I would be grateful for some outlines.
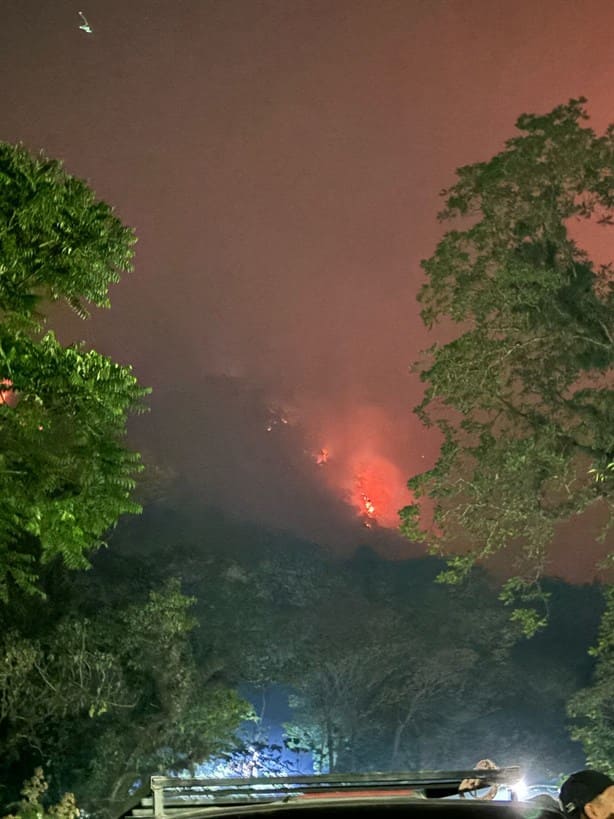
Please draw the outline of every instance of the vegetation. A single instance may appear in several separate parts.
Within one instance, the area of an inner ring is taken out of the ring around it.
[[[94,568],[105,588],[116,586],[119,577],[135,577],[140,555],[125,558],[137,524],[149,554],[156,553],[159,570],[179,575],[197,600],[194,611],[201,625],[194,634],[203,650],[202,661],[215,666],[224,678],[249,684],[250,695],[262,723],[249,723],[249,746],[266,734],[272,718],[269,711],[290,697],[290,707],[284,716],[285,764],[308,771],[307,753],[325,770],[384,770],[470,766],[486,755],[501,763],[521,760],[545,777],[584,765],[581,749],[567,735],[565,705],[571,694],[589,684],[593,661],[585,649],[595,638],[602,607],[599,591],[546,581],[545,588],[551,595],[549,624],[530,641],[505,640],[506,613],[498,600],[496,584],[481,570],[472,572],[467,584],[451,588],[433,582],[444,564],[437,558],[391,563],[363,548],[349,561],[335,561],[309,543],[228,520],[222,522],[213,510],[194,533],[192,510],[178,514],[177,508],[167,503],[144,511],[143,519],[126,521],[114,538],[115,548],[98,556]],[[257,745],[262,768],[273,765],[263,746]]]
[[[113,816],[138,796],[129,789],[151,772],[198,768],[203,760],[232,758],[240,722],[247,717],[256,730],[266,731],[267,703],[292,694],[285,734],[287,747],[274,768],[299,767],[306,751],[332,770],[471,766],[486,753],[502,763],[524,759],[545,775],[582,765],[582,758],[565,733],[565,701],[588,683],[591,665],[585,646],[595,638],[600,609],[598,593],[553,584],[550,624],[530,642],[505,644],[502,638],[504,619],[495,588],[484,574],[475,571],[469,585],[451,589],[432,583],[443,565],[436,559],[390,563],[364,551],[348,562],[333,562],[309,544],[230,522],[213,524],[211,533],[192,529],[192,514],[181,515],[166,501],[140,518],[141,549],[133,544],[137,520],[127,520],[114,534],[111,548],[95,555],[92,571],[45,576],[44,619],[39,599],[22,595],[19,611],[5,611],[2,632],[12,623],[13,639],[13,676],[0,691],[0,699],[12,691],[11,714],[0,721],[0,781],[14,785],[0,794],[3,805],[15,801],[19,784],[44,762],[52,802],[73,791],[80,808],[97,815]],[[251,711],[232,691],[248,683],[263,723],[255,725]],[[261,771],[280,751],[257,744]],[[234,542],[250,545],[238,556],[225,555],[225,545]],[[190,598],[179,592],[177,582],[164,583],[167,575],[179,577]]]
[[[250,708],[222,679],[197,661],[192,643],[194,600],[183,595],[178,582],[159,579],[157,586],[134,590],[122,585],[123,595],[112,601],[97,587],[80,597],[78,575],[69,580],[67,570],[88,568],[91,555],[123,513],[141,511],[132,498],[140,457],[124,446],[127,414],[141,410],[146,393],[129,369],[84,346],[63,347],[48,326],[42,310],[49,302],[63,300],[85,319],[88,305],[109,306],[108,289],[131,265],[134,235],[84,183],[65,173],[57,161],[31,156],[23,147],[0,144],[0,554],[0,780],[4,783],[0,799],[9,804],[15,799],[17,786],[42,762],[56,798],[66,791],[77,792],[80,806],[93,813],[110,815],[128,798],[135,784],[154,771],[185,767],[227,747]],[[19,807],[19,816],[42,815],[39,803],[47,784],[37,773]],[[75,804],[62,802],[47,811],[50,816],[70,816]]]
[[[30,780],[24,783],[21,793],[22,798],[16,806],[16,812],[5,816],[4,819],[78,819],[80,812],[75,802],[74,795],[70,793],[65,794],[57,804],[48,806],[44,804],[46,791],[48,790],[48,785],[41,768],[37,768]]]
[[[546,648],[561,634],[559,589],[554,592],[553,615],[556,619],[541,646],[505,644],[505,619],[494,586],[478,571],[463,588],[453,590],[432,584],[442,564],[432,561],[419,566],[414,561],[401,568],[373,560],[379,575],[377,589],[359,588],[370,583],[364,565],[345,566],[338,577],[340,586],[332,600],[322,601],[311,638],[300,650],[305,659],[300,676],[292,679],[292,717],[286,726],[289,748],[309,750],[322,770],[405,770],[432,769],[463,764],[470,767],[487,752],[499,760],[523,759],[548,775],[562,762],[574,765],[573,749],[565,738],[564,717],[565,701],[587,677],[589,662],[582,663],[570,674],[565,658]],[[586,644],[569,651],[580,658]],[[422,585],[410,576],[422,572]],[[403,578],[410,590],[395,586]]]
[[[95,550],[123,513],[139,509],[131,497],[140,458],[125,447],[126,415],[142,408],[145,393],[129,370],[90,350],[60,345],[41,312],[46,300],[63,300],[85,317],[88,304],[108,306],[108,286],[131,267],[133,236],[84,183],[67,176],[56,161],[32,157],[21,147],[0,145],[0,712],[0,806],[21,818],[75,819],[75,803],[91,816],[112,817],[126,808],[150,773],[190,770],[228,758],[239,769],[255,764],[255,751],[238,737],[241,727],[267,718],[264,705],[258,717],[237,690],[290,692],[285,745],[270,748],[270,770],[286,770],[304,751],[324,770],[469,767],[487,755],[502,763],[533,759],[545,775],[583,764],[563,728],[566,701],[590,763],[611,769],[612,594],[597,637],[600,603],[594,589],[573,589],[547,580],[551,617],[531,642],[518,643],[506,625],[496,586],[475,562],[508,548],[520,562],[507,599],[539,577],[555,523],[593,505],[612,503],[612,304],[609,269],[596,267],[568,234],[571,216],[607,218],[612,205],[612,130],[599,138],[582,125],[582,102],[572,102],[543,117],[521,117],[523,132],[490,162],[460,170],[458,184],[447,192],[447,215],[464,218],[465,230],[448,232],[425,267],[428,279],[421,296],[428,325],[452,319],[460,329],[455,342],[432,349],[422,372],[428,388],[419,413],[445,436],[437,467],[411,482],[417,497],[434,502],[435,523],[425,534],[439,553],[462,548],[451,568],[468,581],[450,588],[432,583],[443,567],[438,558],[392,564],[363,549],[349,561],[333,561],[314,545],[221,518],[211,510],[187,510],[149,487],[144,517],[119,523],[110,550]],[[406,531],[418,535],[421,512],[417,505],[404,511]],[[538,614],[523,613],[518,622],[530,631],[538,625]],[[585,645],[598,639],[592,657],[585,656]]]
[[[87,553],[100,544],[103,534],[124,513],[140,509],[130,498],[140,458],[123,446],[127,413],[140,409],[146,390],[140,387],[128,367],[121,367],[99,353],[76,346],[64,348],[51,331],[45,331],[46,321],[40,311],[45,300],[66,302],[83,317],[87,315],[86,305],[109,306],[108,289],[131,264],[134,233],[123,226],[107,205],[97,201],[85,183],[66,174],[58,161],[32,157],[24,148],[0,143],[0,412],[0,599],[7,601],[11,584],[33,592],[42,565],[60,557],[69,568],[87,567]]]
[[[490,160],[457,170],[458,181],[446,191],[441,220],[457,219],[458,228],[446,232],[432,257],[422,263],[427,280],[420,293],[423,320],[427,327],[453,323],[457,328],[453,341],[431,347],[419,369],[427,390],[416,412],[427,426],[436,425],[444,438],[435,468],[409,480],[417,502],[402,510],[403,530],[411,537],[426,540],[434,552],[448,556],[449,568],[440,578],[457,584],[475,565],[506,549],[510,576],[500,596],[508,605],[523,602],[511,615],[530,636],[547,621],[535,603],[546,598],[537,585],[545,569],[556,525],[588,510],[607,509],[603,538],[614,521],[614,389],[614,269],[611,264],[597,264],[579,243],[583,223],[592,221],[606,227],[614,221],[614,124],[599,137],[587,124],[582,98],[558,107],[545,116],[523,115],[516,124],[521,133],[508,141],[503,151]],[[590,765],[614,771],[614,754],[611,686],[614,631],[614,600],[611,587],[606,589],[607,606],[594,656],[597,663],[593,682],[571,698],[568,711],[574,719],[573,737],[582,742]],[[432,520],[425,513],[424,500],[431,504]],[[614,565],[610,554],[602,568]]]
[[[612,221],[614,201],[614,125],[600,137],[582,123],[587,117],[581,100],[573,100],[544,116],[524,115],[516,122],[521,134],[509,140],[503,151],[488,161],[458,169],[458,182],[445,192],[446,205],[439,217],[459,220],[460,227],[447,232],[423,267],[427,280],[420,293],[423,320],[428,328],[450,321],[458,327],[456,338],[448,343],[431,347],[419,369],[427,390],[417,412],[427,426],[437,425],[444,439],[436,467],[409,480],[417,502],[402,511],[404,531],[411,537],[426,540],[437,553],[450,555],[451,579],[458,579],[478,560],[483,561],[505,549],[514,575],[502,593],[507,603],[531,588],[543,573],[556,524],[597,505],[613,506],[614,484],[606,468],[614,451],[614,392],[611,388],[614,356],[614,291],[611,265],[596,265],[575,239],[579,221],[594,220],[608,226]],[[522,608],[515,613],[530,633],[541,624],[537,611]],[[426,497],[433,504],[433,525],[426,524],[419,503]]]
[[[572,737],[581,742],[590,766],[614,776],[614,692],[612,688],[612,675],[614,671],[614,586],[609,586],[606,591],[607,606],[602,621],[597,645],[590,652],[596,659],[596,670],[591,684],[574,694],[569,703],[568,712],[572,720]]]
[[[191,641],[192,632],[197,624],[191,612],[194,600],[183,596],[175,580],[141,600],[125,601],[121,607],[104,606],[86,616],[77,600],[72,601],[77,610],[63,614],[50,629],[32,623],[34,636],[25,636],[26,629],[6,631],[0,649],[3,662],[0,677],[1,772],[3,781],[18,781],[21,770],[43,759],[56,796],[67,789],[77,793],[80,805],[97,813],[111,815],[129,798],[132,787],[153,772],[183,769],[229,747],[240,722],[249,716],[249,706],[221,681],[214,670],[197,663]]]

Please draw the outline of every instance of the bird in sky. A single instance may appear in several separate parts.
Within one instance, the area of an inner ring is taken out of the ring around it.
[[[83,31],[88,34],[93,34],[93,30],[90,25],[82,11],[77,11],[83,22],[79,25],[79,29]]]

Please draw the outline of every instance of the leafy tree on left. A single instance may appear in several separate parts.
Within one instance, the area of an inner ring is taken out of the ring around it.
[[[149,775],[190,768],[215,754],[233,749],[241,721],[251,716],[250,706],[231,688],[215,664],[199,662],[194,641],[207,642],[207,635],[196,638],[193,633],[198,624],[191,611],[196,599],[182,595],[179,581],[173,578],[146,595],[135,591],[135,577],[125,577],[118,597],[106,602],[82,576],[77,578],[76,590],[59,601],[52,591],[44,605],[47,617],[40,618],[38,599],[22,596],[20,619],[7,605],[0,614],[0,817],[16,798],[21,782],[41,765],[50,783],[49,796],[56,800],[69,791],[75,794],[79,807],[92,817],[118,816],[133,801],[136,787],[147,784]],[[53,623],[53,604],[64,612]],[[132,596],[125,592],[132,585]]]
[[[68,175],[58,161],[30,155],[23,147],[0,143],[0,598],[6,600],[12,582],[25,591],[34,591],[42,566],[59,556],[70,569],[88,566],[87,555],[123,513],[140,511],[130,498],[140,466],[139,456],[124,447],[127,414],[143,409],[143,399],[148,391],[139,386],[129,367],[120,366],[98,353],[79,346],[63,347],[48,329],[41,308],[46,301],[65,301],[83,318],[88,316],[87,305],[109,307],[108,287],[131,269],[135,237],[85,183]]]

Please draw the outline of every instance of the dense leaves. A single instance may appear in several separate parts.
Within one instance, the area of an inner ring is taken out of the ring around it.
[[[87,566],[87,554],[123,513],[139,511],[131,496],[140,458],[124,446],[127,413],[140,409],[145,394],[128,367],[121,367],[99,353],[76,346],[64,348],[50,331],[44,332],[45,319],[39,311],[45,299],[64,300],[84,316],[87,302],[107,307],[109,285],[130,269],[134,236],[93,193],[85,183],[66,174],[57,161],[33,157],[22,147],[0,143],[0,402],[0,598],[6,601],[11,582],[33,590],[41,564],[59,556],[70,569]]]
[[[15,811],[2,819],[78,819],[80,811],[75,802],[74,795],[66,792],[58,803],[49,805],[45,797],[48,787],[42,768],[38,768],[30,779],[25,782],[21,792],[21,799],[11,808]]]
[[[487,754],[501,763],[525,761],[546,776],[583,763],[564,731],[565,702],[575,689],[587,685],[591,659],[583,656],[586,644],[595,638],[600,603],[595,591],[553,588],[550,625],[533,640],[515,646],[504,640],[505,614],[498,603],[495,585],[481,572],[471,572],[469,585],[451,588],[432,583],[443,563],[432,558],[390,563],[364,549],[350,561],[331,560],[317,549],[288,535],[212,518],[208,528],[164,502],[146,510],[143,517],[125,519],[112,536],[109,549],[94,555],[92,571],[67,573],[57,565],[46,567],[45,602],[23,594],[18,611],[5,609],[0,631],[7,633],[2,656],[14,671],[2,690],[8,694],[7,714],[0,724],[0,780],[14,784],[12,798],[37,765],[44,764],[55,801],[70,790],[87,812],[107,815],[126,805],[126,793],[150,773],[187,768],[221,771],[242,716],[251,718],[244,730],[245,752],[234,757],[241,770],[266,770],[275,755],[277,767],[307,768],[309,755],[338,770],[381,770],[470,766]],[[281,744],[279,721],[286,721],[286,749],[268,749],[260,742],[272,727],[276,744]],[[250,693],[261,721],[255,723],[245,703],[232,691],[240,686],[241,694]],[[164,577],[180,575],[187,598]],[[230,545],[243,542],[243,553],[229,556]],[[279,708],[289,695],[290,707]]]
[[[589,766],[614,774],[614,689],[612,682],[614,671],[614,587],[610,586],[606,594],[607,607],[602,620],[597,644],[591,652],[596,659],[597,663],[592,684],[576,693],[570,700],[568,710],[572,720],[572,736],[582,742]]]
[[[547,658],[541,645],[534,653],[504,642],[505,618],[493,586],[477,572],[464,588],[453,589],[432,585],[438,566],[431,563],[420,584],[408,565],[402,572],[407,588],[395,590],[394,568],[379,564],[379,582],[367,592],[359,588],[363,567],[345,567],[346,588],[315,615],[312,637],[299,649],[304,660],[302,673],[292,681],[292,718],[285,726],[290,749],[310,751],[317,766],[324,770],[414,770],[471,765],[486,753],[499,760],[533,760],[535,769],[547,773],[569,758],[569,744],[565,739],[563,705],[577,683],[576,675],[566,671],[566,657]]]
[[[558,107],[545,116],[524,115],[516,122],[521,134],[509,140],[502,152],[489,161],[461,168],[455,185],[445,192],[446,206],[440,217],[459,221],[461,227],[445,233],[433,256],[422,264],[427,280],[421,291],[422,317],[428,328],[451,322],[459,327],[454,341],[432,347],[419,371],[427,389],[417,412],[426,425],[437,425],[444,439],[436,467],[408,482],[418,501],[402,512],[404,530],[411,538],[425,539],[438,552],[452,555],[453,580],[467,571],[475,559],[485,559],[508,548],[514,579],[503,594],[511,601],[542,574],[555,525],[594,504],[605,503],[611,510],[614,497],[611,480],[595,480],[591,468],[602,472],[614,452],[614,292],[611,267],[596,265],[574,239],[578,221],[593,220],[609,225],[614,205],[614,126],[600,137],[582,123],[586,116],[580,100]],[[517,614],[531,632],[541,621],[528,610]],[[434,511],[432,524],[427,523],[419,502],[428,497]]]
[[[76,792],[80,806],[97,815],[112,814],[129,800],[135,784],[146,779],[149,774],[186,768],[232,746],[239,723],[250,714],[249,706],[216,675],[197,663],[190,638],[197,624],[191,612],[194,600],[183,595],[176,580],[170,582],[157,592],[119,608],[103,607],[88,618],[77,610],[59,618],[50,628],[34,628],[34,636],[26,636],[25,629],[6,631],[0,646],[0,771],[5,782],[16,780],[29,763],[43,763],[58,796],[65,790]]]
[[[497,585],[480,572],[471,572],[468,584],[452,588],[432,583],[443,566],[438,559],[386,562],[364,548],[351,561],[333,561],[308,543],[298,543],[285,533],[269,534],[235,523],[212,525],[209,534],[193,533],[191,513],[184,519],[164,508],[146,510],[144,519],[128,519],[115,536],[115,542],[145,523],[153,537],[146,539],[147,552],[155,551],[165,571],[181,571],[198,601],[194,607],[201,625],[197,636],[209,650],[202,658],[236,681],[250,682],[254,703],[267,726],[267,711],[279,712],[279,700],[290,695],[290,712],[283,715],[289,761],[301,765],[308,754],[325,770],[381,770],[471,766],[486,755],[510,764],[522,760],[545,776],[583,763],[581,752],[571,743],[565,729],[565,702],[575,689],[588,683],[591,660],[583,655],[594,636],[600,612],[599,595],[593,590],[572,590],[562,584],[545,586],[552,594],[549,625],[530,642],[506,640],[508,619],[497,598]],[[97,561],[131,574],[116,548],[99,555]],[[230,544],[243,539],[243,553],[229,557]],[[175,538],[173,551],[155,546],[159,539]]]
[[[0,311],[6,314],[31,315],[40,298],[63,299],[80,312],[86,314],[86,301],[99,306],[109,306],[108,288],[111,283],[119,281],[121,273],[131,269],[134,236],[131,230],[123,226],[106,203],[97,201],[93,192],[86,183],[67,174],[59,161],[40,156],[33,157],[21,146],[0,143]]]

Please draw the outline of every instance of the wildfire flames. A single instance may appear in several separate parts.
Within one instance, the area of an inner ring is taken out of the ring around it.
[[[353,408],[351,414],[342,420],[321,414],[318,407],[300,408],[279,403],[269,407],[267,432],[280,431],[285,426],[303,434],[310,445],[303,448],[304,455],[315,465],[332,493],[340,495],[355,509],[357,517],[365,528],[381,527],[397,529],[399,525],[399,509],[411,502],[407,491],[405,474],[390,458],[381,453],[387,449],[385,435],[386,419],[377,408]]]
[[[359,514],[365,527],[369,528],[378,523],[381,514],[387,517],[390,510],[391,501],[390,490],[387,485],[387,479],[382,458],[365,463],[361,463],[356,470],[354,480],[355,486],[352,498],[353,504],[358,507]]]
[[[326,447],[319,450],[316,456],[316,465],[324,465],[328,463],[329,455],[329,451]]]
[[[13,389],[12,380],[4,378],[0,380],[0,405],[7,405],[13,407],[15,406],[18,400],[17,395]]]

